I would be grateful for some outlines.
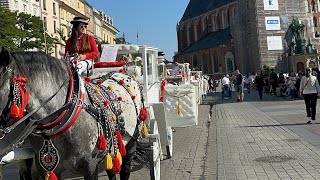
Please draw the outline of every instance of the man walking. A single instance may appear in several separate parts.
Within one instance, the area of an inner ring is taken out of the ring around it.
[[[229,88],[230,84],[229,75],[225,75],[222,79],[223,90],[224,94],[223,92],[223,97],[224,99],[229,96]]]
[[[239,72],[241,71],[237,70],[235,71],[236,79],[236,86],[238,94],[238,97],[237,102],[242,102],[244,97],[243,88],[244,90],[244,82],[243,75]]]

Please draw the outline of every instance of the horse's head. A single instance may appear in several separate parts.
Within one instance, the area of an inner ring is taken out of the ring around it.
[[[5,126],[9,126],[13,123],[8,122],[6,117],[4,115],[8,112],[5,112],[9,104],[10,96],[12,96],[12,86],[11,81],[14,75],[13,58],[12,58],[10,53],[7,49],[3,48],[2,49],[0,55],[0,128],[2,128]],[[1,139],[1,135],[0,133],[0,137]]]

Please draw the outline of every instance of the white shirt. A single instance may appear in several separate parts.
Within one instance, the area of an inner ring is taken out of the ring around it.
[[[230,82],[229,78],[225,77],[222,79],[222,84],[225,85],[229,85],[230,83]]]
[[[316,77],[317,76],[310,75],[310,77],[303,76],[301,80],[300,87],[300,92],[302,92],[304,94],[311,94],[320,92],[320,89],[318,81]]]

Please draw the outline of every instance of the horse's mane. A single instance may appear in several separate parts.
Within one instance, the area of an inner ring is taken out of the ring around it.
[[[69,73],[66,73],[67,65],[66,66],[66,61],[57,59],[58,58],[53,57],[41,52],[10,52],[10,54],[18,68],[21,73],[30,77],[31,77],[36,74],[41,73],[52,73],[56,75],[56,77],[67,77]]]

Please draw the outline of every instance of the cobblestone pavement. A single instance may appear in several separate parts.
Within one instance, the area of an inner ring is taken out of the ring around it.
[[[216,179],[216,138],[215,121],[209,118],[210,105],[199,105],[199,122],[197,126],[181,128],[175,128],[175,132],[173,134],[173,155],[171,159],[164,159],[161,163],[161,179],[166,180],[171,180],[176,179],[180,180],[195,179]],[[149,170],[146,163],[140,163],[134,162],[132,169],[133,171],[130,179],[135,180],[146,179],[150,179]],[[6,168],[4,180],[14,180],[18,179],[17,174],[18,170],[16,165]],[[205,99],[204,103],[210,104],[213,100],[212,96]],[[108,179],[105,173],[101,173],[99,179]],[[74,175],[73,178],[63,178],[66,179],[83,179]],[[163,147],[164,157],[166,154],[165,147]]]
[[[293,100],[271,96],[265,96],[263,101],[258,101],[257,92],[252,92],[250,95],[246,93],[245,102],[237,103],[233,100],[219,100],[214,108],[215,114],[214,118],[217,122],[217,139],[218,155],[217,159],[218,167],[218,179],[224,180],[241,179],[250,179],[254,180],[261,179],[265,180],[268,179],[274,180],[279,179],[320,179],[320,152],[319,148],[320,142],[320,128],[319,124],[306,124],[307,119],[305,113],[303,100]]]

